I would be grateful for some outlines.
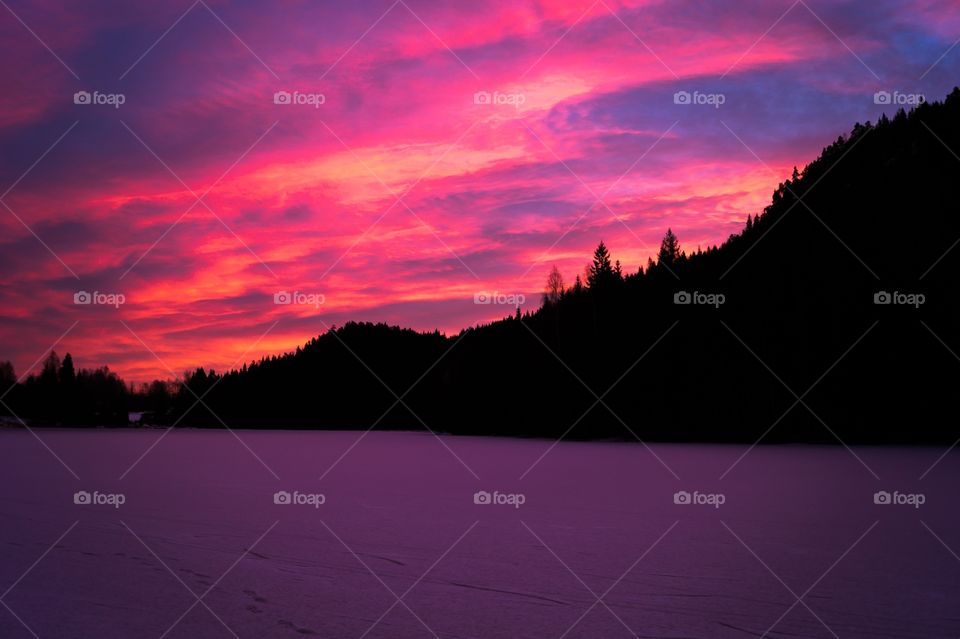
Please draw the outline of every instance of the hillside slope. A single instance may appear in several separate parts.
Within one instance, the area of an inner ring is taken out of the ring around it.
[[[954,441],[955,429],[939,417],[951,413],[960,370],[960,334],[956,282],[960,267],[958,193],[960,134],[960,89],[944,100],[862,125],[824,149],[820,157],[775,190],[770,205],[720,247],[690,255],[665,256],[639,273],[622,276],[610,273],[523,318],[510,318],[448,337],[380,325],[349,324],[314,339],[294,353],[263,360],[222,377],[201,372],[188,380],[192,392],[181,391],[167,407],[152,407],[165,423],[269,427],[346,428],[429,428],[436,431],[583,438],[769,441]],[[723,305],[677,304],[674,297],[680,292],[723,295]],[[211,387],[204,401],[218,417],[200,406],[178,419]],[[878,304],[874,298],[884,290],[901,303]]]

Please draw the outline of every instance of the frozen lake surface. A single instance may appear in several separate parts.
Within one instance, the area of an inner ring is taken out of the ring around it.
[[[783,637],[957,637],[960,633],[959,455],[932,448],[757,447],[741,458],[748,446],[584,443],[445,437],[408,433],[361,433],[238,431],[173,431],[145,430],[37,430],[48,449],[26,430],[2,430],[0,442],[0,637],[9,638],[273,638],[309,636],[338,638]],[[887,491],[895,503],[875,504],[876,491]],[[301,503],[274,503],[278,491]]]

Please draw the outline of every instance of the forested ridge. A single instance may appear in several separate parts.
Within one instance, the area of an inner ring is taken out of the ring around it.
[[[175,381],[160,381],[131,390],[106,369],[74,371],[72,359],[50,356],[41,372],[16,385],[12,366],[0,365],[0,390],[11,389],[5,401],[17,415],[37,422],[70,425],[126,423],[127,410],[147,410],[146,420],[157,424],[239,428],[424,429],[448,433],[691,441],[792,441],[855,442],[954,441],[956,429],[942,417],[951,414],[960,373],[957,275],[960,271],[960,193],[960,89],[944,100],[856,126],[776,188],[764,211],[744,213],[745,227],[719,246],[693,250],[667,228],[656,259],[628,274],[616,260],[616,248],[599,244],[584,274],[549,272],[541,308],[447,336],[379,324],[349,323],[325,332],[290,353],[262,359],[225,373],[197,369]]]

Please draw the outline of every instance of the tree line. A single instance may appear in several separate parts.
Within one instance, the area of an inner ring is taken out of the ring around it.
[[[29,416],[32,420],[42,424],[62,424],[82,426],[100,425],[111,426],[128,424],[128,406],[130,402],[130,390],[118,376],[106,367],[76,370],[72,357],[68,352],[62,359],[53,351],[46,357],[38,374],[28,376],[22,383],[18,383],[13,365],[9,362],[0,362],[0,395],[6,396],[4,400],[15,412],[6,416],[10,418]],[[10,411],[0,408],[0,415]]]
[[[547,275],[540,308],[448,335],[369,323],[348,323],[317,336],[293,352],[267,357],[223,373],[199,368],[178,379],[129,388],[105,369],[63,374],[67,357],[15,386],[11,406],[38,421],[89,423],[132,410],[145,411],[147,421],[159,424],[241,428],[429,429],[437,432],[601,439],[848,442],[954,441],[957,433],[941,416],[950,413],[960,367],[960,304],[955,290],[960,258],[956,185],[960,164],[951,149],[960,149],[960,89],[945,99],[855,126],[774,189],[770,203],[718,246],[683,250],[678,235],[668,228],[655,258],[629,273],[600,241],[587,268],[570,281],[554,266]],[[884,302],[881,293],[924,294],[923,306]],[[74,398],[79,419],[52,407],[51,397]],[[13,369],[0,365],[0,380],[9,387]]]

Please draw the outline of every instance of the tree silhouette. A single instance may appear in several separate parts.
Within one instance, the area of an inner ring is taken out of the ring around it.
[[[76,381],[76,373],[72,357],[68,352],[64,357],[64,358],[60,367],[59,376],[59,380],[62,385],[72,387]]]
[[[658,264],[662,264],[668,266],[673,266],[682,255],[678,238],[669,227],[661,243],[657,258]]]
[[[40,378],[40,383],[49,388],[55,388],[57,384],[59,372],[61,365],[61,360],[55,351],[51,351],[44,361]]]
[[[0,396],[4,396],[15,386],[17,381],[13,365],[10,361],[0,361]],[[6,408],[2,410],[6,413]]]
[[[588,266],[587,273],[587,285],[591,288],[601,288],[610,284],[616,277],[611,261],[610,254],[603,241],[600,242],[594,252],[592,263]]]
[[[548,276],[545,288],[544,297],[544,302],[548,304],[555,304],[559,302],[565,291],[565,286],[563,278],[557,267],[554,264]]]

